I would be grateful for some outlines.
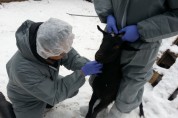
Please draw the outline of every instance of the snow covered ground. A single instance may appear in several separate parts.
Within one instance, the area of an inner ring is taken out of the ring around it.
[[[6,87],[8,80],[6,72],[5,66],[7,62],[11,57],[17,49],[16,47],[15,32],[22,22],[28,19],[38,22],[42,22],[45,21],[51,17],[58,18],[68,22],[73,26],[73,31],[75,34],[75,38],[73,46],[81,55],[86,57],[94,61],[94,55],[100,44],[102,36],[100,32],[97,30],[96,25],[100,25],[104,29],[105,25],[100,23],[99,19],[96,17],[85,17],[71,16],[65,13],[70,13],[88,15],[96,15],[93,4],[86,2],[83,0],[49,0],[35,1],[29,0],[31,1],[19,2],[7,3],[0,5],[0,52],[1,56],[0,61],[0,90],[4,93],[7,99]],[[159,73],[164,74],[163,79],[157,86],[153,88],[149,83],[145,85],[145,91],[144,95],[143,100],[144,109],[146,118],[178,118],[178,97],[172,101],[167,100],[170,95],[178,86],[178,59],[175,63],[170,69],[159,68],[155,63],[154,67]],[[81,87],[79,94],[72,98],[58,104],[51,110],[45,114],[45,118],[83,118],[80,114],[80,107],[88,105],[92,92],[91,88],[88,83],[88,81],[86,81],[85,85]],[[176,37],[172,37],[168,39],[164,39],[163,43],[160,49],[158,57],[161,57],[162,53],[168,49],[178,54],[178,47],[172,44]],[[130,114],[130,118],[138,118],[138,108]],[[71,72],[62,67],[60,73],[64,76],[71,73]]]

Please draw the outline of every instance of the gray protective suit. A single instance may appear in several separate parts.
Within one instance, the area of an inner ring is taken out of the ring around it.
[[[18,50],[10,60],[7,64],[7,71],[9,78],[9,82],[7,86],[7,91],[9,99],[12,101],[13,107],[15,112],[16,118],[42,118],[44,110],[47,104],[52,105],[52,106],[68,98],[73,96],[84,83],[85,82],[85,78],[81,71],[81,67],[90,60],[80,56],[73,48],[62,60],[56,62],[52,65],[47,64],[36,52],[36,33],[41,23],[35,23],[28,20],[23,23],[19,28],[16,33],[16,37]],[[59,75],[59,66],[61,65],[65,66],[67,69],[75,71],[73,73],[67,76],[63,77]]]
[[[144,84],[151,78],[152,74],[152,67],[155,61],[162,39],[165,38],[176,35],[178,34],[178,0],[94,0],[95,9],[101,21],[106,24],[107,16],[112,14],[116,19],[118,29],[122,28],[129,25],[137,25],[140,36],[140,39],[133,43],[127,43],[126,47],[132,47],[129,49],[137,49],[135,50],[131,50],[123,49],[121,57],[121,61],[123,77],[118,93],[115,103],[117,109],[122,112],[129,112],[138,106],[141,102],[144,89]]]

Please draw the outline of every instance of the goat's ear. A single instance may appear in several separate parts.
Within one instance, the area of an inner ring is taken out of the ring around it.
[[[99,25],[97,25],[98,30],[102,32],[104,36],[105,35],[108,34],[108,33],[101,29]]]

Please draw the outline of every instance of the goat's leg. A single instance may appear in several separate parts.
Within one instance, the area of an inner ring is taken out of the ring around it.
[[[101,100],[99,104],[94,108],[94,111],[91,117],[92,118],[96,118],[97,114],[105,108],[112,102],[108,101]]]
[[[91,99],[89,103],[89,107],[88,112],[86,116],[86,118],[90,118],[92,114],[93,108],[93,107],[95,103],[98,98],[94,93],[94,91],[91,98]]]
[[[141,118],[142,116],[145,117],[144,114],[143,108],[143,104],[141,103],[139,106],[140,111],[139,115],[140,115]]]

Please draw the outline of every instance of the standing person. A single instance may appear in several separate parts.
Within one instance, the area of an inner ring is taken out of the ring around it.
[[[85,80],[85,76],[98,73],[102,73],[101,72],[102,65],[94,61],[90,61],[85,58],[80,56],[75,49],[71,47],[74,38],[74,34],[72,32],[72,26],[61,20],[52,18],[47,21],[43,23],[36,23],[32,21],[28,20],[23,23],[18,29],[16,33],[16,37],[18,50],[9,61],[6,66],[9,79],[7,87],[7,92],[8,96],[12,103],[16,118],[42,118],[44,109],[48,106],[53,106],[58,103],[66,99],[74,96],[78,93],[78,89],[84,84]],[[73,73],[64,77],[59,74],[59,70],[60,64],[64,66],[68,69],[74,71]]]
[[[122,51],[121,58],[122,73],[123,75],[117,97],[114,104],[110,110],[108,118],[124,118],[128,116],[127,114],[140,105],[142,99],[144,88],[145,83],[150,80],[153,72],[152,67],[156,59],[157,55],[161,42],[162,38],[167,38],[178,34],[178,0],[94,0],[95,9],[102,23],[107,23],[106,29],[109,34],[113,32],[116,34],[120,33],[124,33],[122,39],[125,43]]]

